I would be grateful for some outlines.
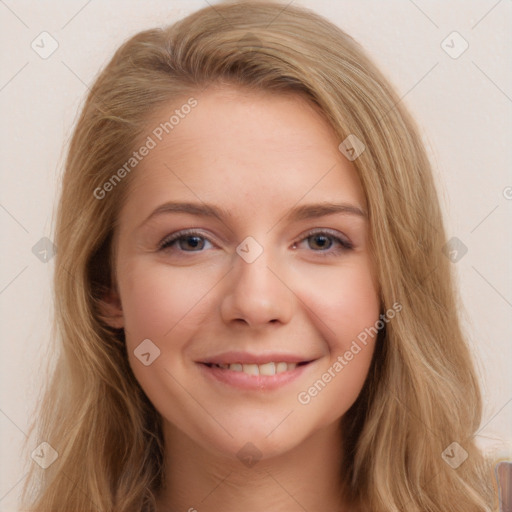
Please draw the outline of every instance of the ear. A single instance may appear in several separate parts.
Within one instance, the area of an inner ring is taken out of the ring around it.
[[[105,292],[99,303],[100,316],[101,320],[111,327],[116,329],[120,329],[124,328],[124,317],[119,294],[116,290],[110,290]]]

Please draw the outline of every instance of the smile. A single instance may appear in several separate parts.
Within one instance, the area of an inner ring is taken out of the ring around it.
[[[238,357],[232,355],[223,359],[222,357],[212,358],[216,360],[203,361],[199,363],[202,372],[210,378],[230,386],[244,389],[265,390],[275,389],[284,385],[299,377],[314,360],[301,360],[297,357],[283,356],[277,356],[274,361],[267,358],[249,357],[245,354]],[[288,361],[281,360],[288,359]]]
[[[249,375],[255,375],[270,376],[293,370],[299,365],[303,364],[307,364],[307,362],[301,363],[271,362],[263,364],[243,364],[239,363],[225,364],[227,363],[219,364],[212,364],[211,366],[226,370],[237,372],[243,372]]]

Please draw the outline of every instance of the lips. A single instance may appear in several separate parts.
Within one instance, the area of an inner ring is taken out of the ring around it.
[[[248,389],[274,389],[293,380],[303,373],[304,368],[317,359],[294,354],[284,353],[276,353],[254,354],[243,352],[226,352],[198,361],[199,366],[210,376],[232,386]]]
[[[237,389],[255,392],[268,392],[279,389],[287,385],[300,378],[307,371],[311,372],[311,368],[314,367],[313,361],[294,362],[290,363],[282,361],[269,361],[261,364],[251,363],[198,363],[197,365],[200,371],[209,381],[218,383],[224,390],[226,385],[230,389]]]

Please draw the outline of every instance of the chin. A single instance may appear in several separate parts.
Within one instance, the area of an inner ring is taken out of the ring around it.
[[[248,458],[252,460],[263,460],[281,456],[300,446],[308,436],[308,432],[297,429],[297,425],[289,424],[285,426],[283,420],[283,416],[275,420],[270,428],[270,423],[257,417],[246,416],[247,420],[231,422],[229,430],[232,437],[223,431],[219,432],[218,424],[208,433],[203,431],[194,441],[202,446],[206,450],[217,456],[243,461]],[[306,425],[301,424],[302,428]]]

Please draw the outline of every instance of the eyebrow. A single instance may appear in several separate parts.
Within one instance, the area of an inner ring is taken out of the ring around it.
[[[367,217],[367,212],[358,206],[347,203],[337,203],[324,202],[312,204],[304,205],[292,208],[284,217],[289,221],[297,221],[320,217],[328,215],[337,214],[357,216],[366,219]],[[204,203],[176,202],[168,202],[156,208],[142,223],[139,227],[141,227],[154,218],[162,214],[175,213],[185,213],[205,217],[215,217],[221,220],[230,216],[230,212],[224,208]]]
[[[286,217],[289,220],[301,220],[319,217],[327,215],[335,214],[352,215],[367,218],[367,214],[366,211],[358,206],[347,203],[333,203],[323,202],[325,203],[312,204],[300,206],[292,209]]]

